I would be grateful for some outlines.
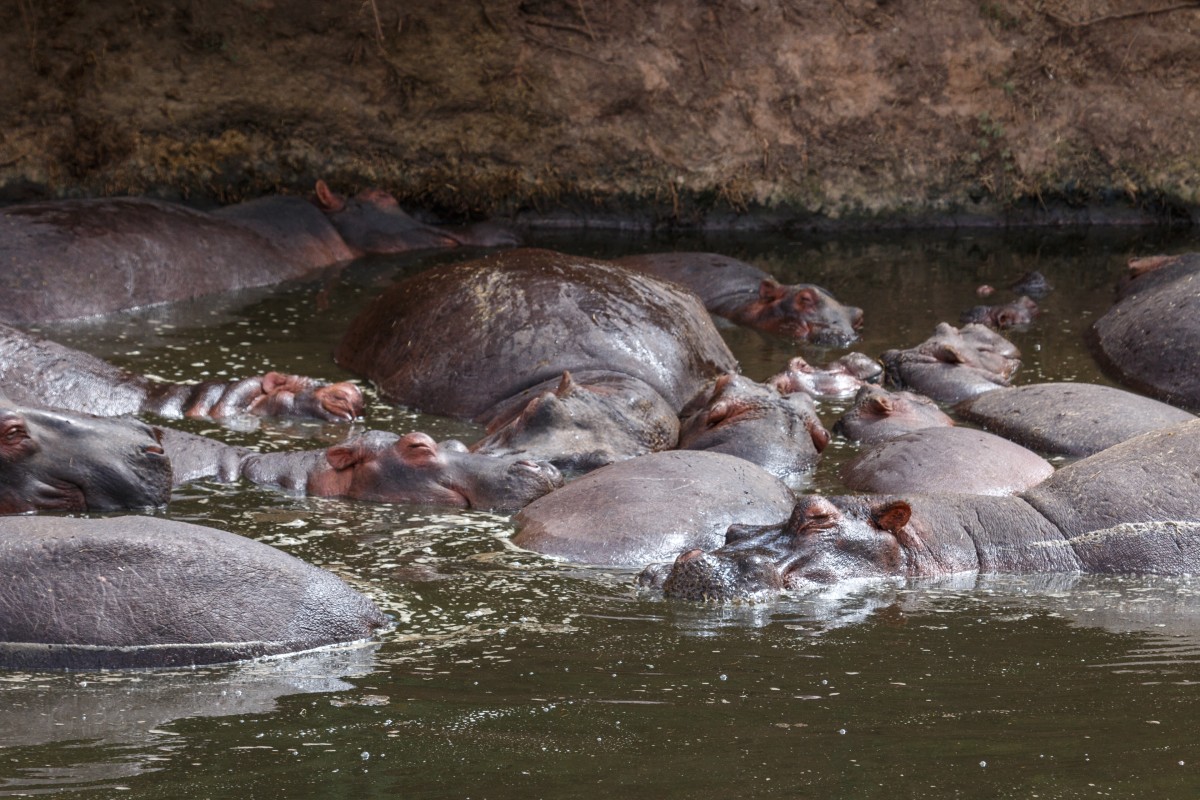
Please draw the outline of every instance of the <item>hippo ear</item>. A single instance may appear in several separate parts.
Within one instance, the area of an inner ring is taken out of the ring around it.
[[[898,537],[911,518],[911,506],[906,502],[900,500],[876,506],[871,509],[871,518],[876,527],[890,532]]]
[[[331,212],[339,211],[343,209],[345,204],[343,199],[331,190],[325,182],[319,179],[316,183],[315,192],[317,203],[324,211]]]
[[[776,302],[786,296],[787,292],[787,288],[771,278],[766,278],[760,283],[759,292],[759,299],[761,302],[768,303]]]
[[[936,359],[945,363],[952,364],[963,364],[967,363],[967,359],[964,355],[955,345],[947,343],[939,343],[933,350],[933,354]]]
[[[290,377],[276,371],[272,371],[265,374],[262,378],[262,388],[264,393],[271,394],[285,387],[290,382]]]
[[[797,309],[802,312],[813,311],[819,306],[820,300],[818,293],[812,288],[806,287],[797,290],[794,296],[793,303]]]
[[[349,469],[368,460],[371,452],[360,445],[352,443],[346,443],[330,447],[326,451],[326,460],[334,469],[339,471]]]
[[[894,403],[892,397],[885,395],[876,395],[870,397],[866,402],[867,407],[874,412],[883,415],[887,415],[893,412],[894,408]]]
[[[828,445],[831,439],[830,433],[814,415],[807,420],[806,425],[812,441],[815,448],[818,453],[823,452]]]
[[[564,370],[561,380],[554,393],[560,399],[566,398],[578,389],[578,385],[574,380],[569,371]]]

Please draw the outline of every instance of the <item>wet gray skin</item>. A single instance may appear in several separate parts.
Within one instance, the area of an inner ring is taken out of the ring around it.
[[[130,419],[110,419],[9,405],[0,406],[0,513],[9,514],[37,511],[106,511],[161,507],[169,501],[171,488],[171,466],[160,444],[158,429]]]
[[[1014,328],[1024,328],[1031,324],[1039,313],[1038,305],[1032,298],[1023,295],[1015,300],[1002,304],[974,306],[961,314],[960,324],[977,323],[998,330],[1006,330]]]
[[[966,324],[959,330],[946,323],[939,323],[930,338],[912,348],[887,350],[882,356],[887,384],[895,388],[908,389],[924,394],[939,402],[953,404],[1009,384],[1011,378],[1020,365],[1020,353],[1014,345],[995,331],[978,324]]]
[[[682,410],[678,448],[682,450],[704,450],[724,453],[742,458],[785,480],[811,469],[830,439],[829,433],[821,424],[811,397],[801,392],[783,396],[773,387],[758,383],[740,375],[730,373],[719,377]]]
[[[931,399],[923,395],[906,391],[890,392],[878,386],[862,386],[856,395],[853,404],[833,426],[833,432],[846,438],[866,444],[872,444],[928,427],[946,427],[954,425],[954,421]]]
[[[861,308],[843,304],[822,287],[811,284],[782,285],[768,273],[746,262],[720,254],[699,252],[666,252],[632,255],[614,261],[622,266],[681,284],[697,294],[708,311],[738,324],[782,337],[832,346],[846,346],[857,339],[864,320]]]
[[[662,397],[644,382],[628,376],[610,373],[586,372],[577,377],[566,371],[560,379],[543,383],[500,405],[480,421],[487,423],[487,434],[469,447],[474,452],[493,455],[508,455],[548,461],[560,469],[584,472],[621,460],[674,447],[678,439],[679,419]]]
[[[438,443],[424,433],[414,432],[402,436],[382,431],[369,431],[325,450],[252,454],[241,463],[241,476],[255,483],[313,496],[343,497],[374,502],[426,504],[513,512],[564,484],[561,472],[551,464],[513,456],[493,456],[468,452],[464,444],[453,439]]]

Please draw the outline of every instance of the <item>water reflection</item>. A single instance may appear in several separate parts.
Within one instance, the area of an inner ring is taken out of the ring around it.
[[[0,729],[0,750],[6,757],[0,765],[0,796],[37,793],[55,786],[119,789],[114,782],[159,769],[176,757],[184,741],[171,727],[174,722],[188,718],[241,716],[274,712],[280,698],[300,694],[339,692],[355,689],[346,679],[369,675],[376,669],[375,656],[378,643],[319,651],[225,667],[177,671],[141,671],[57,674],[6,673],[0,681],[0,703],[4,725]]]

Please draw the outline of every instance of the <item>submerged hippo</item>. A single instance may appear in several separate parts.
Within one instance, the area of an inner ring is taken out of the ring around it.
[[[1075,457],[1087,456],[1144,433],[1195,419],[1194,415],[1169,405],[1116,388],[1084,383],[1045,383],[997,389],[966,400],[953,409],[960,417],[1015,442],[1043,453]]]
[[[743,459],[721,453],[698,451],[674,451],[655,453],[609,465],[577,479],[527,506],[514,517],[517,527],[512,543],[527,549],[579,563],[607,565],[635,566],[675,555],[680,549],[719,545],[725,530],[733,523],[765,524],[785,520],[794,502],[793,494],[783,482]]]
[[[231,533],[155,517],[93,518],[33,517],[0,519],[0,573],[5,576],[4,591],[0,591],[0,668],[26,670],[176,667],[237,661],[368,639],[389,622],[370,600],[333,575],[274,548]]]
[[[105,416],[133,415],[150,413],[169,418],[206,416],[219,419],[247,414],[264,417],[292,417],[322,419],[328,421],[352,421],[363,414],[363,398],[359,388],[350,382],[329,383],[306,377],[270,372],[265,375],[231,381],[207,381],[195,384],[180,384],[153,380],[116,367],[96,357],[0,324],[0,384],[14,401]]]
[[[840,399],[852,397],[865,385],[880,383],[884,370],[878,362],[861,353],[852,352],[841,357],[821,368],[815,367],[799,356],[792,358],[785,370],[767,379],[766,383],[773,386],[782,394],[802,392],[816,399]]]
[[[1028,327],[1039,313],[1039,306],[1030,296],[1023,295],[1015,300],[1001,304],[975,306],[960,314],[960,324],[976,323],[998,330],[1005,330]]]
[[[842,468],[841,476],[846,488],[855,491],[882,493],[958,493],[1000,495],[1012,494],[1035,485],[1053,474],[1054,467],[1041,456],[1007,439],[982,431],[960,427],[934,426],[885,439],[859,454]]]
[[[814,468],[820,454],[829,443],[830,435],[820,422],[812,398],[805,393],[781,394],[774,388],[733,373],[728,373],[719,377],[697,395],[682,411],[678,448],[724,453],[748,460],[787,482]]]
[[[1169,403],[1189,409],[1200,410],[1200,254],[1151,257],[1130,262],[1130,279],[1122,289],[1119,300],[1089,331],[1088,339],[1101,368],[1120,383]]]
[[[134,420],[104,418],[18,406],[0,397],[0,514],[20,514],[35,511],[107,511],[161,507],[169,501],[171,487],[171,466],[160,443],[157,430]]]
[[[855,396],[853,404],[833,426],[833,432],[848,439],[866,444],[874,444],[921,429],[935,427],[948,427],[954,425],[954,420],[941,410],[933,400],[923,395],[905,391],[890,392],[880,387],[868,385],[862,387]]]
[[[679,439],[679,419],[675,412],[659,394],[643,381],[629,376],[604,372],[586,371],[576,376],[565,370],[560,378],[541,383],[494,407],[476,421],[486,425],[486,435],[471,445],[471,451],[493,455],[516,455],[548,461],[561,469],[584,472],[621,460],[674,447]]]
[[[492,409],[537,384],[559,378],[565,370],[577,375],[589,370],[634,378],[652,388],[676,413],[713,376],[736,370],[736,361],[695,296],[680,287],[605,262],[544,250],[518,248],[464,263],[436,267],[399,282],[374,300],[354,320],[334,353],[337,363],[372,380],[387,399],[433,413],[466,419],[490,415]]]
[[[251,482],[309,496],[338,497],[384,503],[426,504],[513,512],[562,485],[563,477],[552,464],[515,457],[492,456],[467,452],[465,446],[453,440],[439,444],[425,433],[415,432],[402,435],[371,430],[325,450],[248,454],[238,462],[238,473]],[[227,461],[221,467],[228,470]]]
[[[807,589],[855,579],[934,577],[957,573],[1124,572],[1182,574],[1200,571],[1200,473],[1190,466],[1200,462],[1200,424],[1197,420],[1130,439],[1061,469],[1038,485],[1014,497],[946,495],[803,497],[786,523],[763,526],[732,526],[723,546],[707,553],[698,548],[681,553],[673,564],[649,566],[639,578],[642,584],[661,588],[667,596],[694,599],[753,599],[786,589]]]
[[[811,284],[783,285],[759,268],[731,257],[712,253],[668,252],[626,256],[614,260],[617,264],[686,286],[699,296],[709,312],[738,324],[780,336],[832,346],[843,346],[856,340],[863,323],[862,309],[843,305],[826,290]]]
[[[897,388],[914,390],[939,402],[953,404],[1008,384],[1020,364],[1020,351],[1008,340],[983,325],[969,323],[958,330],[946,323],[939,323],[930,338],[912,348],[888,350],[882,356],[887,383]]]
[[[390,195],[375,189],[347,201],[318,182],[316,204],[300,198],[269,198],[208,213],[157,200],[124,198],[56,201],[0,208],[0,291],[6,299],[0,307],[0,322],[18,325],[90,316],[236,289],[273,284],[370,252],[400,252],[417,248],[446,247],[477,243],[471,231],[457,232],[425,225],[404,214]],[[488,230],[479,244],[492,244],[499,239]]]

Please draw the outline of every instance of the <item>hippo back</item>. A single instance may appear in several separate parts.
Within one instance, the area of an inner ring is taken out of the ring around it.
[[[1161,521],[1200,521],[1200,439],[1200,419],[1134,437],[1061,469],[1042,483],[1021,495],[1069,538],[1127,523],[1149,523]]]
[[[559,377],[564,371],[603,370],[638,378],[660,393],[676,411],[712,376],[736,369],[736,362],[696,296],[679,287],[608,263],[544,250],[520,249],[430,270],[399,283],[376,299],[353,321],[336,352],[336,362],[373,380],[388,399],[429,412],[465,418],[476,417],[497,403],[537,383]]]
[[[53,202],[15,206],[0,211],[0,288],[6,301],[0,306],[0,321],[18,325],[89,316],[219,292],[271,284],[304,274],[312,265],[292,261],[257,233],[201,212],[168,203],[142,199],[100,199]]]
[[[335,576],[272,547],[230,533],[152,517],[132,516],[100,519],[25,517],[0,520],[0,571],[6,578],[0,594],[0,667],[12,669],[93,669],[178,666],[229,662],[361,640],[387,624],[376,605]]]

